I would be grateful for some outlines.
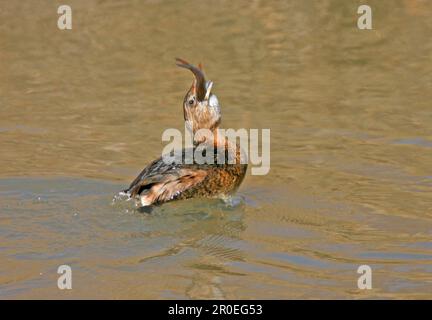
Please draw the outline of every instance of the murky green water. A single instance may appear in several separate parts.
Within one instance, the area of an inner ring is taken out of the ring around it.
[[[373,8],[373,31],[357,30],[357,1],[130,1],[66,1],[73,9],[73,31],[59,31],[57,25],[57,1],[1,1],[0,12],[0,298],[426,298],[432,299],[432,4],[428,1],[367,1]],[[195,200],[166,204],[149,215],[135,212],[130,203],[112,203],[113,195],[126,186],[147,163],[159,156],[164,144],[160,139],[164,128],[183,128],[181,103],[192,76],[174,65],[176,55],[196,63],[202,61],[222,106],[224,128],[271,128],[271,172],[265,176],[247,176],[236,197],[238,204],[232,208],[218,201]],[[57,290],[57,267],[63,264],[72,266],[73,290]],[[373,290],[357,289],[357,268],[366,263],[373,270]]]

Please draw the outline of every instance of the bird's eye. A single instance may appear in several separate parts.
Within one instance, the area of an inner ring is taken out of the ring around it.
[[[194,98],[191,98],[188,102],[188,104],[192,106],[193,105],[195,101]]]

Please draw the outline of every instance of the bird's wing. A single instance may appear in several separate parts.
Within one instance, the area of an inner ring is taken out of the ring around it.
[[[181,164],[172,164],[172,165],[165,163],[161,157],[150,164],[143,170],[131,184],[129,188],[124,191],[131,197],[137,197],[139,196],[143,205],[148,205],[157,202],[162,202],[171,200],[178,196],[184,191],[202,182],[207,175],[208,171],[200,169],[193,165]]]

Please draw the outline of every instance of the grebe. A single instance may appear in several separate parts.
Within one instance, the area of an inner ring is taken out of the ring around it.
[[[191,71],[195,77],[192,84],[183,101],[184,121],[194,136],[192,152],[201,146],[204,155],[211,150],[214,154],[213,163],[198,163],[195,158],[189,164],[184,161],[191,150],[183,148],[179,154],[182,158],[177,162],[170,164],[163,160],[163,156],[155,160],[144,169],[123,193],[129,197],[137,200],[143,207],[162,204],[169,201],[199,197],[204,198],[226,198],[237,190],[244,178],[247,168],[247,163],[239,160],[244,159],[244,155],[239,145],[230,141],[219,133],[219,126],[221,122],[221,111],[217,97],[211,92],[213,83],[205,80],[201,65],[195,67],[184,60],[177,58],[177,65]],[[211,135],[199,135],[205,128]],[[225,160],[221,165],[220,156]]]

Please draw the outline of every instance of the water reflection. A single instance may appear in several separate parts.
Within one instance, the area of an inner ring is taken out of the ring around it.
[[[214,299],[225,298],[224,291],[220,284],[219,274],[228,275],[232,273],[226,265],[226,261],[244,261],[244,253],[238,245],[241,240],[241,233],[246,227],[243,221],[243,212],[237,208],[230,208],[225,204],[218,201],[197,201],[193,200],[180,203],[168,204],[162,208],[158,208],[151,213],[151,217],[147,220],[150,229],[155,230],[160,235],[161,225],[169,231],[170,236],[176,239],[173,244],[156,253],[140,258],[139,263],[145,263],[153,259],[158,260],[173,256],[177,261],[183,261],[187,255],[187,261],[185,267],[192,271],[190,278],[190,284],[185,289],[185,294],[190,298],[199,298]],[[233,272],[237,276],[242,274]]]

